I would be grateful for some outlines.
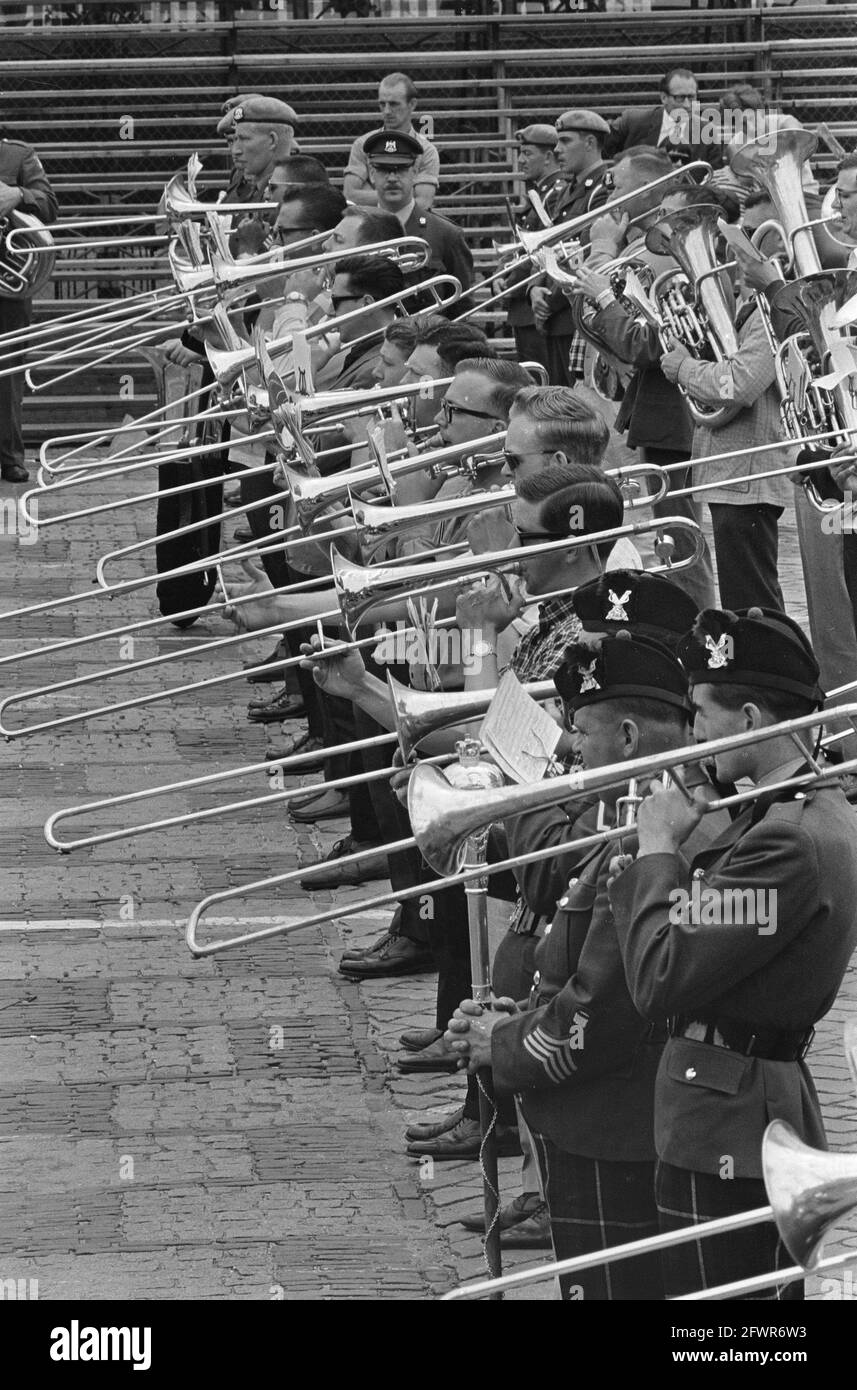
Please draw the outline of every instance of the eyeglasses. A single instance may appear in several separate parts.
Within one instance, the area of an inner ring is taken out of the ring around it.
[[[303,233],[310,234],[316,229],[306,225],[298,226],[275,226],[273,235],[275,240],[282,242],[285,237],[297,233]]]
[[[515,529],[518,538],[522,545],[534,544],[540,541],[554,541],[567,538],[559,533],[528,531],[516,526]]]
[[[330,299],[332,308],[335,314],[338,312],[341,305],[348,302],[353,302],[357,300],[358,296],[353,294],[346,294],[337,296],[331,295]]]
[[[547,457],[546,451],[538,451],[524,455],[518,455],[503,449],[503,457],[511,472],[515,472],[528,458]]]
[[[441,402],[440,409],[447,424],[451,424],[454,416],[459,415],[466,415],[478,418],[492,420],[497,419],[496,415],[489,412],[474,410],[448,401],[445,399]]]

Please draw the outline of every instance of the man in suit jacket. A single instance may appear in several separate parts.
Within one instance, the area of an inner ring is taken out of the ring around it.
[[[698,85],[694,74],[688,68],[676,67],[667,71],[660,83],[660,104],[650,107],[625,109],[611,124],[610,133],[605,143],[605,156],[613,157],[622,151],[640,145],[662,148],[673,162],[681,164],[696,160],[704,160],[717,163],[721,162],[722,150],[719,144],[701,143],[703,127],[698,115]]]
[[[804,1061],[817,1022],[832,1006],[856,943],[857,846],[854,813],[840,788],[830,786],[778,792],[776,785],[808,767],[811,740],[802,737],[807,757],[783,734],[716,757],[718,780],[748,779],[765,792],[742,809],[727,830],[693,861],[689,894],[678,862],[679,849],[702,814],[702,797],[689,804],[676,790],[657,789],[639,807],[637,859],[614,880],[609,891],[630,990],[640,1014],[651,1020],[669,1019],[670,1039],[664,1051],[655,1091],[655,1141],[658,1153],[657,1198],[663,1231],[766,1205],[761,1168],[761,1140],[769,1121],[786,1120],[808,1144],[824,1147],[824,1129],[813,1081]],[[781,613],[752,609],[738,614],[704,611],[678,649],[689,676],[697,739],[704,740],[757,730],[817,710],[823,700],[813,651],[798,625]],[[773,1271],[790,1262],[771,1225],[667,1249],[662,1253],[667,1297]],[[803,1297],[802,1281],[778,1296]]]
[[[431,254],[428,266],[407,275],[406,282],[412,286],[430,277],[446,273],[458,278],[463,290],[469,289],[473,281],[473,258],[462,233],[453,223],[433,212],[421,210],[414,198],[415,165],[422,148],[410,134],[381,130],[365,138],[364,151],[369,162],[370,176],[377,193],[379,210],[396,215],[406,235],[421,238],[429,244]],[[409,312],[432,306],[431,296],[427,294],[408,300]],[[457,305],[445,310],[448,317],[456,317]],[[466,301],[462,309],[470,304]]]
[[[553,910],[553,921],[535,951],[536,970],[528,1009],[508,1016],[462,1001],[446,1037],[475,1064],[491,1064],[497,1089],[519,1094],[525,1118],[533,1134],[557,1259],[587,1253],[655,1233],[653,1110],[654,1082],[665,1032],[648,1027],[631,1000],[606,891],[611,846],[603,844],[571,855],[573,846],[561,850],[564,872],[573,874]],[[583,769],[590,769],[680,746],[687,740],[687,685],[681,666],[664,645],[624,632],[603,637],[600,646],[573,645],[554,681],[579,734]],[[662,1297],[657,1257],[647,1256],[600,1267],[562,1280],[564,1298],[653,1300]],[[532,835],[549,833],[545,823],[569,825],[564,807],[510,821],[510,852],[532,849]],[[537,865],[532,882],[527,868],[518,871],[525,900],[537,912],[547,909]],[[612,808],[622,788],[604,793]]]

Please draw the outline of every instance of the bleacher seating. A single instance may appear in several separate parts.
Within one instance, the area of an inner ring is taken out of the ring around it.
[[[276,0],[239,6],[206,0],[147,0],[36,5],[0,0],[2,110],[6,135],[36,144],[53,181],[64,217],[151,211],[166,181],[197,150],[206,162],[201,184],[221,182],[227,167],[226,150],[214,131],[224,97],[248,89],[286,97],[301,114],[300,148],[323,159],[335,178],[341,174],[352,138],[373,127],[377,82],[384,73],[399,68],[414,77],[441,156],[441,183],[436,207],[469,229],[479,264],[487,263],[492,238],[509,236],[503,199],[511,191],[515,129],[532,120],[551,120],[562,108],[584,105],[611,117],[624,107],[651,103],[663,68],[678,62],[698,72],[703,102],[738,80],[752,81],[775,104],[811,125],[823,121],[848,149],[857,143],[857,116],[850,91],[856,45],[852,5],[777,5],[748,9],[655,8],[649,13],[527,13],[523,0],[504,0],[502,14],[472,14],[489,3],[384,0],[382,19],[340,19],[335,5],[320,19],[321,0]],[[136,291],[165,280],[164,258],[130,246],[128,254],[65,254],[36,309],[39,316],[60,313],[85,297]],[[29,427],[42,434],[73,415],[74,380],[42,395],[28,413]],[[94,400],[118,404],[119,362],[89,372],[81,390],[91,409]],[[834,156],[824,149],[817,162],[823,175]]]

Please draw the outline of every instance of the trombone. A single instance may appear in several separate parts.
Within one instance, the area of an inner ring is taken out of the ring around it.
[[[857,704],[848,704],[755,731],[621,763],[588,772],[577,772],[535,784],[474,792],[455,789],[434,768],[417,766],[412,773],[407,796],[414,836],[385,846],[388,854],[416,846],[442,877],[396,892],[380,894],[351,905],[348,912],[369,911],[473,881],[485,875],[485,867],[461,869],[468,836],[490,824],[529,809],[540,809],[603,789],[661,776],[665,768],[672,769],[677,785],[681,785],[675,770],[683,764],[697,763],[739,747],[786,734],[798,741],[801,731],[815,731],[819,725],[843,720],[857,731]],[[311,877],[325,868],[323,862],[210,894],[194,907],[187,922],[186,944],[194,957],[211,955],[227,949],[317,926],[343,917],[342,905],[294,922],[283,922],[203,945],[198,937],[200,923],[212,908],[226,902]],[[743,805],[770,791],[797,790],[834,781],[857,770],[857,757],[851,761],[803,773],[776,784],[766,784],[707,804],[706,812]],[[491,874],[556,857],[557,847],[552,845],[490,864]],[[579,850],[627,838],[627,823],[569,841],[566,848]],[[364,851],[342,858],[342,864],[359,864],[375,851]]]
[[[466,1284],[442,1296],[441,1302],[502,1294],[502,1290],[565,1274],[572,1275],[597,1266],[774,1221],[782,1241],[796,1265],[687,1295],[669,1301],[704,1301],[732,1299],[801,1278],[806,1273],[841,1267],[857,1258],[855,1250],[821,1260],[821,1250],[828,1231],[857,1204],[857,1154],[833,1153],[807,1146],[789,1124],[776,1118],[767,1125],[762,1142],[763,1174],[770,1205],[582,1255],[521,1270],[502,1277]]]
[[[352,635],[367,610],[386,600],[441,590],[457,584],[459,578],[488,571],[515,571],[523,561],[653,531],[660,533],[665,526],[687,530],[695,537],[695,553],[672,565],[669,558],[649,572],[658,573],[695,564],[701,550],[702,534],[692,521],[677,517],[632,524],[602,532],[506,551],[439,561],[436,565],[390,565],[374,570],[351,564],[332,550],[331,557],[338,608],[321,610],[316,616],[323,623],[344,622]],[[218,638],[195,647],[116,666],[10,695],[0,702],[0,734],[8,740],[52,728],[64,727],[125,709],[137,708],[198,690],[226,684],[245,677],[245,671],[230,672],[98,707],[10,730],[2,721],[9,707],[107,679],[233,647],[248,640],[306,627],[305,616],[292,620],[281,620],[256,631]],[[36,657],[125,633],[145,630],[164,621],[175,622],[185,615],[173,614],[167,619],[146,620],[104,633],[91,634],[0,659],[0,666],[12,661]],[[97,596],[140,588],[155,579],[129,580],[109,590],[92,590]],[[213,557],[180,567],[179,574],[214,568]],[[290,592],[305,592],[327,582],[327,576],[323,580],[311,579],[287,587]],[[258,595],[245,595],[228,604],[207,605],[208,613],[254,600]],[[81,599],[77,594],[57,601],[57,606]],[[569,592],[567,587],[539,597],[546,598]],[[288,540],[270,548],[287,548]],[[287,591],[273,590],[268,597]]]
[[[264,804],[288,800],[305,790],[301,787],[198,811],[190,811],[163,819],[97,833],[72,840],[57,839],[57,827],[68,819],[196,788],[218,784],[261,772],[289,771],[289,775],[299,775],[306,764],[318,760],[318,753],[299,753],[280,760],[259,762],[178,782],[127,793],[54,812],[45,823],[44,832],[48,845],[63,853],[111,841],[229,815]],[[409,759],[423,740],[443,728],[469,722],[484,714],[495,694],[493,689],[469,693],[431,693],[411,690],[388,675],[395,731],[341,744],[324,750],[325,759],[398,743],[405,760]],[[326,782],[324,787],[343,789],[367,781],[389,777],[396,769],[392,767]],[[555,690],[552,680],[524,684],[523,689],[535,700],[554,698]],[[378,635],[347,645],[361,649],[382,640]],[[447,754],[428,760],[438,765],[449,759]],[[334,656],[343,649],[339,644],[329,652]]]

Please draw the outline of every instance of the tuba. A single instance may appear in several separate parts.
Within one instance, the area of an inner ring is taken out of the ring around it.
[[[734,355],[739,349],[734,324],[734,299],[716,255],[715,246],[721,209],[713,204],[697,204],[669,211],[650,228],[645,237],[647,249],[657,255],[673,257],[679,268],[665,271],[655,278],[648,293],[658,320],[671,339],[681,342],[695,358],[712,358],[719,361]],[[689,411],[697,424],[715,429],[734,414],[732,405],[710,406],[688,398]]]
[[[51,234],[40,220],[31,214],[13,210],[0,220],[0,298],[13,299],[27,299],[38,293],[52,273],[55,257]],[[14,249],[7,244],[9,234],[13,230],[16,234],[17,245]]]

